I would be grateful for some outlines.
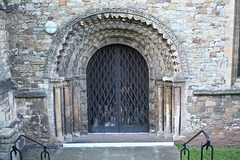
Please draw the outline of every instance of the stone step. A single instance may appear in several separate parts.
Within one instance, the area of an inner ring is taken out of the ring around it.
[[[71,143],[71,142],[76,143],[109,143],[128,142],[167,142],[173,142],[172,136],[167,138],[163,135],[161,136],[155,135],[157,134],[141,133],[113,133],[95,133],[93,134],[83,135],[74,137],[68,141],[65,141]]]
[[[67,159],[74,160],[93,160],[91,159],[98,160],[179,160],[179,154],[178,150],[173,141],[171,137],[167,138],[164,136],[157,136],[156,134],[142,133],[121,133],[117,134],[107,133],[100,133],[96,134],[92,134],[84,135],[73,137],[68,142],[66,141],[60,149],[55,153],[53,160],[63,160]]]
[[[75,148],[69,147],[61,147],[56,153],[52,159],[55,160],[179,160],[179,154],[178,150],[176,146],[136,146],[132,147],[77,147],[79,148],[73,147]]]
[[[120,142],[116,143],[115,141],[115,143],[111,142],[112,143],[64,143],[63,146],[65,148],[70,148],[87,147],[155,147],[160,146],[158,147],[162,146],[160,147],[167,146],[174,146],[174,142]]]

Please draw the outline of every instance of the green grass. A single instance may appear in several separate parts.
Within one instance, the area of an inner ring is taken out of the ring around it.
[[[240,160],[240,147],[214,147],[214,151],[213,158],[215,160]],[[201,147],[186,147],[189,149],[190,153],[190,160],[200,160],[201,156]],[[203,154],[203,160],[211,160],[211,152],[210,147],[208,151],[207,152],[205,147]],[[177,146],[180,152],[182,148],[182,146],[181,144],[177,144]],[[187,157],[185,156],[183,156],[183,160],[187,160]]]

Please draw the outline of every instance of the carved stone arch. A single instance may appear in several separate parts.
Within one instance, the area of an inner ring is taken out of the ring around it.
[[[144,40],[144,37],[140,38],[137,40],[132,37],[138,37],[139,35],[132,32],[124,31],[124,35],[120,32],[116,31],[110,31],[112,32],[105,31],[107,32],[103,35],[107,35],[106,37],[104,36],[100,39],[99,38],[93,39],[93,43],[94,45],[86,47],[87,48],[81,49],[76,49],[76,53],[75,51],[72,56],[72,61],[70,61],[68,70],[69,76],[78,75],[84,75],[86,69],[87,63],[91,56],[99,49],[107,45],[112,44],[123,44],[131,47],[136,49],[138,52],[142,54],[146,61],[149,67],[150,78],[151,77],[156,77],[156,76],[160,77],[166,75],[168,68],[164,65],[164,61],[161,56],[158,55],[160,54],[155,54],[161,52],[157,48],[150,40]],[[127,38],[125,34],[129,34]],[[95,36],[94,34],[94,37],[98,37],[97,35]],[[129,35],[132,34],[132,36]]]
[[[48,57],[46,61],[45,76],[53,80],[58,79],[58,82],[54,82],[53,86],[55,107],[56,125],[57,136],[72,134],[75,132],[87,132],[88,125],[87,122],[87,97],[86,74],[86,70],[89,60],[97,50],[105,46],[113,44],[121,44],[129,46],[138,51],[143,56],[147,63],[149,71],[149,123],[149,132],[153,132],[157,131],[169,134],[179,135],[180,133],[181,94],[184,86],[178,80],[184,78],[188,72],[184,53],[179,44],[177,39],[164,24],[151,15],[139,11],[120,9],[115,9],[93,10],[77,17],[58,32],[50,49]],[[67,129],[63,126],[70,126]]]
[[[121,43],[127,43],[131,44],[133,40],[134,41],[138,41],[142,43],[142,46],[146,46],[150,46],[149,44],[151,43],[151,47],[145,49],[145,47],[144,48],[144,50],[148,50],[148,52],[149,52],[148,56],[152,56],[154,54],[158,54],[158,58],[160,55],[163,60],[161,64],[165,71],[167,71],[167,76],[173,76],[174,69],[172,61],[169,56],[171,54],[169,50],[168,52],[170,53],[165,53],[167,46],[164,42],[158,41],[160,40],[153,39],[155,33],[150,31],[152,30],[147,30],[144,28],[140,27],[136,24],[131,24],[124,22],[124,25],[121,21],[116,24],[118,25],[114,24],[116,22],[109,23],[109,21],[106,21],[105,24],[100,23],[98,26],[102,26],[106,25],[108,29],[100,30],[96,26],[94,32],[92,33],[88,33],[88,37],[82,40],[80,44],[76,43],[73,39],[75,38],[75,36],[68,37],[68,40],[69,39],[67,44],[64,43],[62,48],[60,52],[61,57],[62,57],[60,62],[57,62],[60,73],[59,76],[64,76],[68,75],[69,76],[70,72],[69,67],[73,68],[77,68],[75,67],[70,65],[69,61],[72,59],[76,61],[78,59],[72,57],[76,51],[79,52],[85,52],[93,45],[99,42],[107,41],[106,40],[106,36],[107,38],[111,37],[114,39],[121,37],[125,37],[125,40]],[[152,36],[153,37],[147,37],[147,35],[145,35],[148,31]],[[150,51],[149,50],[154,48],[156,50],[152,52]],[[107,25],[111,24],[113,27],[112,29]],[[130,26],[132,25],[132,30],[129,30],[129,26]],[[74,74],[70,76],[78,74],[76,73],[71,73]],[[78,40],[79,39],[77,34],[76,36]],[[156,33],[154,37],[157,37]],[[78,46],[77,46],[73,44],[78,44]],[[84,56],[86,55],[82,54],[80,55]],[[156,70],[160,70],[157,67]],[[142,32],[137,32],[137,31],[141,31]],[[137,48],[137,46],[133,48]],[[120,27],[123,26],[123,28]]]
[[[62,30],[58,32],[53,44],[50,49],[48,58],[46,61],[45,75],[48,77],[58,77],[58,73],[56,73],[61,67],[67,69],[69,63],[63,63],[65,61],[69,62],[73,53],[77,47],[76,44],[84,48],[91,45],[93,39],[89,39],[88,37],[96,33],[100,33],[106,30],[116,30],[116,29],[135,32],[144,36],[151,40],[158,49],[162,51],[158,52],[165,61],[165,66],[172,69],[172,73],[167,76],[176,77],[184,77],[187,73],[187,68],[185,60],[185,56],[176,38],[164,24],[154,17],[148,14],[142,12],[130,10],[116,8],[114,9],[94,10],[86,12],[86,13],[76,18],[71,22],[65,26]],[[62,73],[59,75],[67,75],[66,73]],[[85,41],[85,43],[81,43]]]

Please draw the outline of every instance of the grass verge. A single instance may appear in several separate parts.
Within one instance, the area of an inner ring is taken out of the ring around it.
[[[240,147],[214,147],[213,159],[216,160],[240,160]],[[200,160],[201,156],[201,147],[186,147],[189,149],[190,153],[190,160]],[[211,150],[206,151],[206,149],[204,149],[203,154],[203,160],[211,160]],[[182,148],[182,146],[181,144],[177,144],[177,146],[180,152]],[[183,156],[183,160],[187,160],[187,156]]]

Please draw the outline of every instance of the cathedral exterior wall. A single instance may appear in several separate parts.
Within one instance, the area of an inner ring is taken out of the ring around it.
[[[231,72],[232,68],[232,63],[234,20],[235,0],[127,0],[100,1],[84,0],[79,1],[73,0],[32,0],[34,1],[8,0],[5,18],[1,19],[0,27],[2,27],[0,42],[1,45],[0,66],[5,71],[0,73],[0,81],[5,77],[12,78],[16,85],[16,89],[13,90],[14,95],[19,94],[21,96],[15,96],[14,103],[22,131],[37,139],[41,140],[45,142],[49,139],[54,143],[55,135],[54,106],[56,99],[54,101],[54,85],[46,74],[46,61],[49,57],[50,48],[54,42],[56,34],[49,34],[45,32],[45,25],[48,21],[52,21],[56,23],[58,27],[57,33],[61,33],[61,29],[78,16],[96,9],[120,8],[140,11],[152,15],[162,22],[170,31],[177,38],[176,43],[181,48],[180,55],[185,58],[184,65],[188,69],[184,71],[184,87],[182,87],[181,100],[181,128],[180,134],[175,139],[182,140],[196,133],[198,130],[203,129],[210,133],[215,138],[214,143],[218,145],[236,145],[240,144],[239,133],[240,135],[240,92],[216,94],[215,91],[222,90],[231,90],[232,82]],[[159,98],[156,87],[155,92],[151,95],[154,102],[152,108],[156,107]],[[85,115],[82,120],[86,130],[86,113],[80,113]],[[9,61],[9,65],[4,64],[8,56]],[[34,93],[46,94],[46,96],[38,96]],[[210,94],[205,94],[206,91],[214,91]],[[196,94],[193,92],[203,90],[205,90]],[[3,28],[3,23],[6,23],[6,29]],[[172,99],[172,103],[175,104],[176,99]],[[27,93],[35,94],[28,97]],[[2,41],[2,37],[4,39],[8,38],[8,40]],[[155,132],[160,128],[155,127]],[[0,9],[0,17],[3,13]]]
[[[193,97],[194,100],[189,103],[193,103],[191,109],[189,106],[188,111],[191,115],[190,120],[190,125],[193,130],[197,130],[200,128],[206,130],[211,138],[212,143],[219,146],[238,145],[240,141],[239,134],[240,136],[239,129],[239,108],[240,104],[239,95],[237,91],[230,92],[225,90],[225,93],[216,92],[209,95],[209,93],[203,92],[195,92]],[[200,144],[197,140],[194,144]]]
[[[7,28],[7,16],[5,10],[6,9],[4,4],[0,2],[1,7],[0,12],[0,69],[1,67],[0,76],[0,117],[1,121],[0,124],[0,128],[6,127],[12,125],[17,118],[16,115],[16,109],[14,104],[14,100],[12,88],[14,85],[11,78],[9,56],[9,48],[8,44],[9,38],[9,34]]]

